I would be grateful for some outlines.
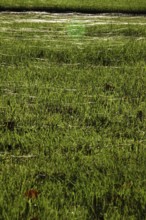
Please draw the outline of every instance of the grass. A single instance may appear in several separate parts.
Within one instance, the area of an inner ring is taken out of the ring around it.
[[[145,183],[146,173],[145,169],[146,155],[145,150],[146,138],[145,134],[146,122],[146,38],[145,17],[98,17],[91,16],[87,23],[85,16],[67,15],[57,16],[53,18],[48,14],[4,14],[0,15],[1,28],[0,33],[0,73],[1,77],[0,88],[0,199],[0,219],[79,219],[101,219],[111,219],[138,220],[145,219],[146,208],[146,187]],[[52,19],[60,19],[58,23],[50,23]],[[41,18],[44,23],[39,23]]]
[[[46,10],[51,11],[49,10],[58,11],[70,11],[91,12],[118,12],[139,13],[145,13],[146,11],[146,7],[145,0],[136,0],[138,1],[132,0],[122,0],[124,1],[119,0],[113,1],[115,0],[103,0],[105,1],[99,0],[91,0],[93,1],[86,0],[79,2],[78,0],[74,0],[70,1],[64,0],[58,1],[60,0],[53,0],[49,1],[45,0],[41,1],[42,0],[31,0],[27,1],[15,0],[9,0],[6,2],[5,0],[1,0],[0,5],[0,9],[3,10],[9,10],[7,9],[14,10]]]

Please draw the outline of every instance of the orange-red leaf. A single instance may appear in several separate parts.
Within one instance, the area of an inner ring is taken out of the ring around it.
[[[31,190],[27,190],[25,193],[25,196],[29,199],[36,199],[37,198],[39,193],[38,192],[38,191],[34,189],[29,189]]]

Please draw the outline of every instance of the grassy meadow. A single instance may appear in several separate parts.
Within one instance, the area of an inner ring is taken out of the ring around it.
[[[70,11],[91,12],[118,12],[139,13],[146,13],[146,4],[145,0],[103,0],[90,0],[92,1],[86,0],[81,0],[83,1],[75,0],[70,1],[66,0],[49,0],[51,1],[45,0],[31,0],[27,1],[17,0],[10,0],[4,1],[6,0],[1,0],[0,3],[0,10],[13,10],[45,10],[52,11],[50,10],[57,11]]]
[[[112,16],[90,16],[71,14],[64,14],[60,15],[33,13],[9,14],[1,12],[0,17],[0,150],[0,219],[9,220],[115,220],[144,220],[146,215],[146,111],[146,17]]]

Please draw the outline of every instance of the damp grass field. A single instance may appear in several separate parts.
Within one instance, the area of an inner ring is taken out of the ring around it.
[[[144,220],[146,215],[146,90],[146,17],[142,16],[133,17],[121,15],[117,16],[69,14],[23,13],[0,13],[0,149],[0,219],[11,220],[50,220],[134,220]]]
[[[50,0],[52,1],[44,0],[31,0],[27,1],[17,0],[10,0],[4,1],[6,0],[1,0],[0,3],[0,10],[16,10],[20,11],[27,10],[55,11],[59,12],[60,11],[69,11],[90,12],[117,12],[138,13],[146,13],[146,5],[145,0],[115,0],[90,0],[92,1],[86,0],[81,1],[75,0],[70,1],[66,0]]]

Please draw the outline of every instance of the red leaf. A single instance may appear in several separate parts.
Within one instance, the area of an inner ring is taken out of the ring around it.
[[[25,196],[29,199],[36,199],[37,198],[39,193],[38,192],[38,191],[34,189],[31,189],[25,192]]]

